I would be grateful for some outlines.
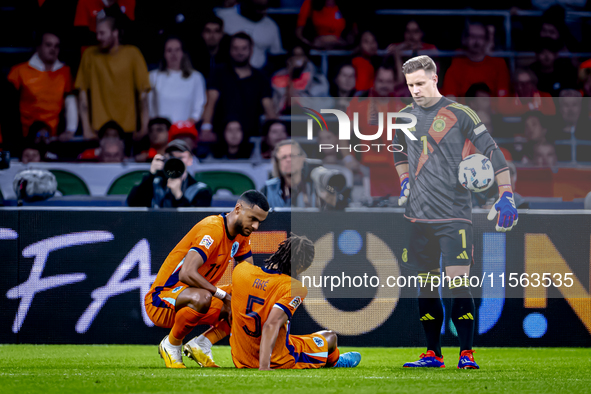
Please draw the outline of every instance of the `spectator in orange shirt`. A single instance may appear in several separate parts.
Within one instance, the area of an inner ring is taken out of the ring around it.
[[[7,78],[14,86],[20,95],[19,102],[20,115],[23,136],[27,137],[30,126],[36,121],[41,121],[49,125],[51,132],[51,137],[56,137],[58,133],[58,127],[61,113],[64,109],[66,122],[65,131],[58,138],[63,141],[71,140],[78,126],[76,98],[72,93],[72,79],[70,68],[58,60],[60,45],[60,40],[57,35],[48,32],[41,35],[41,40],[35,53],[28,62],[19,64],[12,68]]]
[[[378,46],[375,35],[370,31],[365,31],[360,35],[359,56],[352,58],[352,64],[355,69],[357,78],[355,89],[358,91],[363,91],[368,90],[373,87],[373,83],[375,78],[375,69],[381,64],[382,60],[377,54]]]
[[[135,157],[136,162],[150,162],[158,154],[164,155],[166,147],[169,141],[169,131],[171,124],[169,120],[165,118],[154,118],[149,121],[148,128],[148,135],[150,143],[150,148],[146,151],[142,152]]]
[[[510,76],[509,71],[505,62],[502,58],[495,58],[488,56],[487,52],[490,49],[491,31],[480,23],[469,23],[466,28],[464,33],[463,42],[465,49],[465,56],[454,58],[450,66],[445,75],[443,82],[443,91],[445,95],[449,95],[457,97],[464,97],[469,87],[476,83],[483,82],[490,88],[493,97],[503,97],[508,95],[510,91]]]
[[[296,32],[296,37],[309,46],[319,49],[331,49],[345,46],[352,43],[354,38],[354,28],[348,36],[343,36],[348,33],[348,25],[343,16],[342,11],[337,4],[337,0],[304,0],[298,16]],[[310,19],[315,32],[315,37],[311,40],[304,38],[304,28]]]
[[[531,70],[521,69],[516,71],[514,82],[515,94],[510,98],[500,98],[499,106],[500,111],[503,115],[514,116],[521,115],[529,111],[537,110],[546,115],[555,115],[556,109],[552,98],[549,93],[539,91],[537,87],[537,77]]]

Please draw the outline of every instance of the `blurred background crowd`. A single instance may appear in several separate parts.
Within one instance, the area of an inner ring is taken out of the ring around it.
[[[326,129],[312,142],[291,129],[309,98],[331,98],[327,105],[347,111],[353,97],[397,98],[407,103],[409,94],[400,65],[410,57],[426,53],[437,61],[440,92],[468,104],[484,122],[514,168],[515,178],[523,167],[528,179],[521,176],[523,194],[533,197],[582,199],[584,189],[591,190],[591,105],[591,46],[591,6],[586,0],[564,1],[532,0],[422,4],[420,11],[405,8],[412,6],[380,0],[364,2],[329,0],[168,0],[5,0],[0,7],[0,148],[24,166],[30,163],[149,163],[125,191],[137,184],[147,191],[167,157],[179,157],[187,167],[182,186],[164,182],[164,191],[175,196],[175,186],[184,193],[193,184],[209,185],[212,194],[233,166],[263,175],[250,178],[253,186],[271,191],[275,185],[266,178],[280,179],[278,192],[286,205],[315,206],[311,198],[294,198],[306,188],[291,183],[292,166],[314,167],[313,160],[342,169],[351,187],[359,186],[352,199],[364,205],[379,205],[375,199],[397,194],[398,185],[380,186],[393,170],[392,163],[371,163],[370,157],[345,158],[339,151],[317,154],[318,143],[337,143],[333,128]],[[128,205],[173,207],[212,204],[209,197],[163,205],[154,185],[154,197],[136,204],[130,194]],[[557,192],[557,171],[572,179],[568,196]],[[306,159],[299,165],[293,154],[278,154],[294,147]]]

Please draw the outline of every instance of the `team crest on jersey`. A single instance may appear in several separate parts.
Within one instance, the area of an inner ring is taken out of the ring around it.
[[[233,258],[236,254],[238,251],[239,247],[239,243],[237,241],[233,243],[231,250],[231,257]]]
[[[322,338],[317,337],[313,337],[313,339],[315,343],[318,347],[322,347],[324,346],[324,342]]]
[[[432,126],[434,131],[439,132],[443,131],[445,129],[446,125],[446,123],[443,117],[436,116]]]
[[[289,306],[293,307],[295,310],[302,302],[301,297],[297,296],[298,297],[293,298],[291,302],[290,301]]]
[[[209,235],[205,235],[199,244],[200,245],[204,246],[208,249],[211,247],[214,242],[214,240]]]

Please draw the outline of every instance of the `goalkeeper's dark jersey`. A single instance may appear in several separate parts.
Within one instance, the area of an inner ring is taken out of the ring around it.
[[[416,127],[409,129],[417,139],[416,141],[407,138],[401,130],[396,130],[394,142],[405,147],[403,152],[394,154],[396,165],[409,163],[410,195],[407,204],[405,216],[412,221],[431,223],[440,223],[458,221],[471,223],[471,194],[458,181],[459,165],[463,157],[463,152],[468,152],[470,140],[482,154],[491,159],[496,174],[508,169],[504,157],[476,113],[468,107],[443,97],[436,104],[428,108],[423,108],[414,103],[401,110],[401,112],[414,114],[417,119]]]

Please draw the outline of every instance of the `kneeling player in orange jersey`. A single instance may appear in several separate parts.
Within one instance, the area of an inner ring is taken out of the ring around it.
[[[290,321],[294,312],[302,303],[307,294],[307,290],[301,282],[291,277],[292,273],[296,276],[305,271],[312,263],[314,256],[314,245],[308,238],[291,234],[291,237],[281,243],[278,250],[265,262],[265,267],[261,268],[250,264],[241,264],[234,269],[232,276],[232,333],[230,340],[233,361],[237,368],[257,368],[261,370],[282,369],[297,369],[331,367],[356,367],[362,358],[358,352],[351,352],[340,355],[337,345],[337,335],[330,330],[321,331],[308,335],[290,335]]]
[[[222,276],[231,260],[253,262],[249,237],[267,217],[269,206],[265,196],[257,191],[251,190],[242,194],[233,210],[228,214],[207,217],[194,226],[171,252],[160,269],[155,281],[145,298],[146,312],[155,325],[166,328],[171,328],[170,334],[163,339],[159,346],[159,352],[167,368],[185,368],[182,358],[182,342],[186,335],[198,324],[214,324],[221,315],[231,314],[231,295],[223,289],[215,286]],[[204,355],[196,349],[196,353],[192,353],[193,347],[189,346],[185,349],[191,357],[203,365],[214,361],[205,359],[200,360]],[[212,296],[222,301],[211,308]]]

